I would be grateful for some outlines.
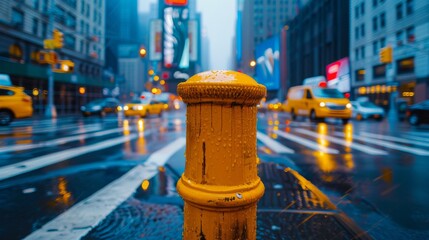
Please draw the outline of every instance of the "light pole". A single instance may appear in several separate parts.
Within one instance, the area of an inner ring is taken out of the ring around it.
[[[49,66],[47,71],[48,79],[48,103],[45,110],[45,116],[47,117],[56,118],[57,114],[53,99],[54,97],[54,81],[53,72],[51,66]],[[50,0],[49,3],[49,7],[50,15],[49,13],[48,32],[50,35],[51,40],[53,37],[53,30],[54,30],[53,26],[54,16],[55,0]]]

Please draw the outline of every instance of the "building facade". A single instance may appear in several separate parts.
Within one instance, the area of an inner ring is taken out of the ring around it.
[[[105,4],[103,0],[2,0],[0,7],[0,73],[9,74],[14,85],[23,86],[28,94],[33,97],[33,101],[35,113],[43,113],[47,100],[48,79],[47,70],[49,66],[40,64],[36,58],[37,52],[43,50],[43,40],[51,38],[52,34],[49,29],[50,25],[64,33],[64,47],[56,50],[60,59],[68,59],[74,62],[74,72],[69,74],[54,74],[54,103],[59,114],[76,112],[81,105],[92,99],[102,97],[103,88],[111,87],[112,83],[108,80],[103,79],[104,47]],[[49,22],[53,14],[53,22]]]
[[[366,97],[377,104],[387,108],[392,94],[397,98],[402,98],[410,104],[424,100],[429,98],[429,1],[425,0],[373,0],[369,1],[359,0],[352,0],[350,6],[350,55],[352,62],[351,66],[353,91],[356,97]],[[384,64],[380,62],[379,55],[380,49],[389,46],[393,51],[392,63]]]
[[[238,70],[250,75],[254,73],[254,68],[248,64],[255,59],[254,49],[258,44],[275,35],[280,34],[280,32],[285,25],[298,14],[301,8],[306,5],[309,0],[237,0],[237,11],[236,34],[235,39],[236,43],[234,48],[236,57],[235,62],[235,68]]]
[[[305,78],[323,75],[326,76],[326,67],[331,63],[349,56],[349,1],[339,0],[313,0],[301,9],[298,16],[288,23],[285,29],[287,42],[286,46],[287,52],[285,55],[286,59],[280,60],[287,63],[286,86],[289,87],[302,84]]]

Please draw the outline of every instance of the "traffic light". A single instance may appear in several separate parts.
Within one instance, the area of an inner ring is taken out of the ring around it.
[[[62,73],[70,73],[74,71],[74,62],[70,60],[61,60],[56,64],[52,65],[52,70],[53,72]]]
[[[64,44],[64,38],[63,33],[56,29],[54,29],[53,32],[53,43],[55,48],[62,48]]]
[[[379,54],[379,58],[381,63],[391,63],[393,58],[393,50],[391,46],[386,46],[388,47],[381,48]]]
[[[143,47],[142,46],[139,50],[139,54],[141,58],[144,58],[146,56],[147,52],[147,50]]]
[[[36,55],[36,61],[40,64],[56,64],[58,61],[59,60],[58,55],[56,52],[52,51],[38,51]]]

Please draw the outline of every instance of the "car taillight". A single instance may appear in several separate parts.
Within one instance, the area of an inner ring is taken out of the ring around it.
[[[29,103],[31,102],[31,98],[29,97],[25,97],[21,99],[23,100],[21,101]]]
[[[408,117],[412,114],[411,113],[408,109],[406,112],[406,116]]]

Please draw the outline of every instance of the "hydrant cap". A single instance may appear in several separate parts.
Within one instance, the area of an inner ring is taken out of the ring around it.
[[[245,74],[233,71],[220,70],[218,71],[208,71],[196,74],[190,78],[185,82],[179,83],[177,91],[185,103],[197,103],[208,102],[230,104],[234,103],[248,105],[256,105],[266,94],[266,89],[264,85],[259,84],[251,77]]]

